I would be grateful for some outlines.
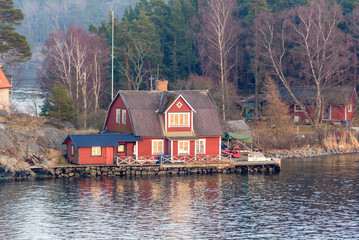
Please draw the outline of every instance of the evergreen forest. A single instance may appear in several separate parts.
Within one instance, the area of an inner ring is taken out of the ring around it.
[[[239,107],[240,97],[256,94],[256,114],[258,114],[258,97],[264,90],[264,80],[270,77],[278,85],[290,91],[293,86],[314,86],[319,92],[327,87],[345,85],[357,87],[358,83],[359,15],[359,0],[168,0],[108,1],[78,1],[49,1],[52,5],[41,7],[48,9],[47,14],[40,14],[36,17],[45,17],[40,22],[47,26],[39,27],[39,35],[35,30],[29,39],[30,44],[37,42],[44,42],[45,46],[43,50],[45,61],[43,65],[44,86],[50,93],[54,85],[63,86],[75,105],[79,117],[89,111],[89,106],[95,106],[96,110],[107,107],[112,97],[111,84],[112,42],[114,45],[114,93],[121,89],[138,90],[151,90],[156,79],[165,79],[169,81],[169,89],[208,89],[216,101],[223,120],[237,119],[242,113]],[[64,54],[75,56],[71,61],[59,63],[57,58],[55,48],[59,46],[78,51]],[[34,29],[28,26],[33,22],[24,22],[22,28]],[[70,40],[79,35],[78,46]],[[24,6],[28,1],[19,1],[16,6]],[[73,70],[66,72],[66,65],[73,66]],[[114,9],[114,21],[112,16],[110,9]],[[319,97],[316,104],[321,108]],[[318,124],[314,118],[312,125]],[[112,24],[115,30],[112,35]]]

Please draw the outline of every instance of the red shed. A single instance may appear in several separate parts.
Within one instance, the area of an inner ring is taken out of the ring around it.
[[[134,146],[137,141],[142,141],[142,138],[133,136],[133,134],[121,134],[118,133],[114,134],[98,134],[76,135],[71,134],[67,136],[63,143],[67,145],[67,155],[70,163],[77,164],[114,164],[114,157],[127,155],[132,156],[134,151]]]

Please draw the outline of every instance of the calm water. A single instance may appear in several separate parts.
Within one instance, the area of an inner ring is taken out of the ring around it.
[[[264,239],[286,239],[290,238],[299,239],[359,239],[359,155],[349,155],[325,158],[285,160],[282,165],[282,170],[279,174],[267,175],[258,174],[240,175],[218,175],[133,178],[94,178],[18,181],[0,181],[0,239],[219,239]]]

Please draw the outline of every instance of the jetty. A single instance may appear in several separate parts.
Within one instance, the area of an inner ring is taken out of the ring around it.
[[[157,163],[153,164],[149,163],[145,164],[134,163],[130,164],[96,165],[72,165],[50,166],[33,166],[29,168],[36,174],[36,177],[51,177],[56,178],[79,177],[113,176],[133,176],[156,175],[179,175],[202,174],[232,174],[236,173],[240,174],[257,173],[273,173],[281,171],[280,158],[273,161],[240,161],[209,163],[210,162],[202,163],[165,163],[161,164]]]

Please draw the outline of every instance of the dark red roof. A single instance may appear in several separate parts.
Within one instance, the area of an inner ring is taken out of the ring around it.
[[[323,88],[322,93],[323,103],[327,105],[345,105],[349,103],[354,95],[355,101],[357,103],[357,94],[355,88],[350,86],[332,86],[334,87]],[[315,104],[317,91],[314,87],[302,86],[298,86],[296,87],[292,87],[291,89],[293,93],[300,102],[307,105]],[[289,94],[288,90],[283,87],[279,89],[281,95],[284,102],[288,104],[295,104],[294,100]]]
[[[10,88],[11,86],[11,85],[3,72],[1,68],[0,69],[0,88]]]
[[[154,91],[121,91],[119,92],[127,106],[133,127],[134,135],[144,137],[164,137],[160,120],[160,113],[166,109],[174,100],[176,98],[180,95],[188,102],[195,111],[193,122],[195,135],[200,137],[209,136],[222,136],[223,134],[222,126],[217,107],[211,97],[208,91],[196,90],[185,90],[181,91],[168,91],[164,92]]]

